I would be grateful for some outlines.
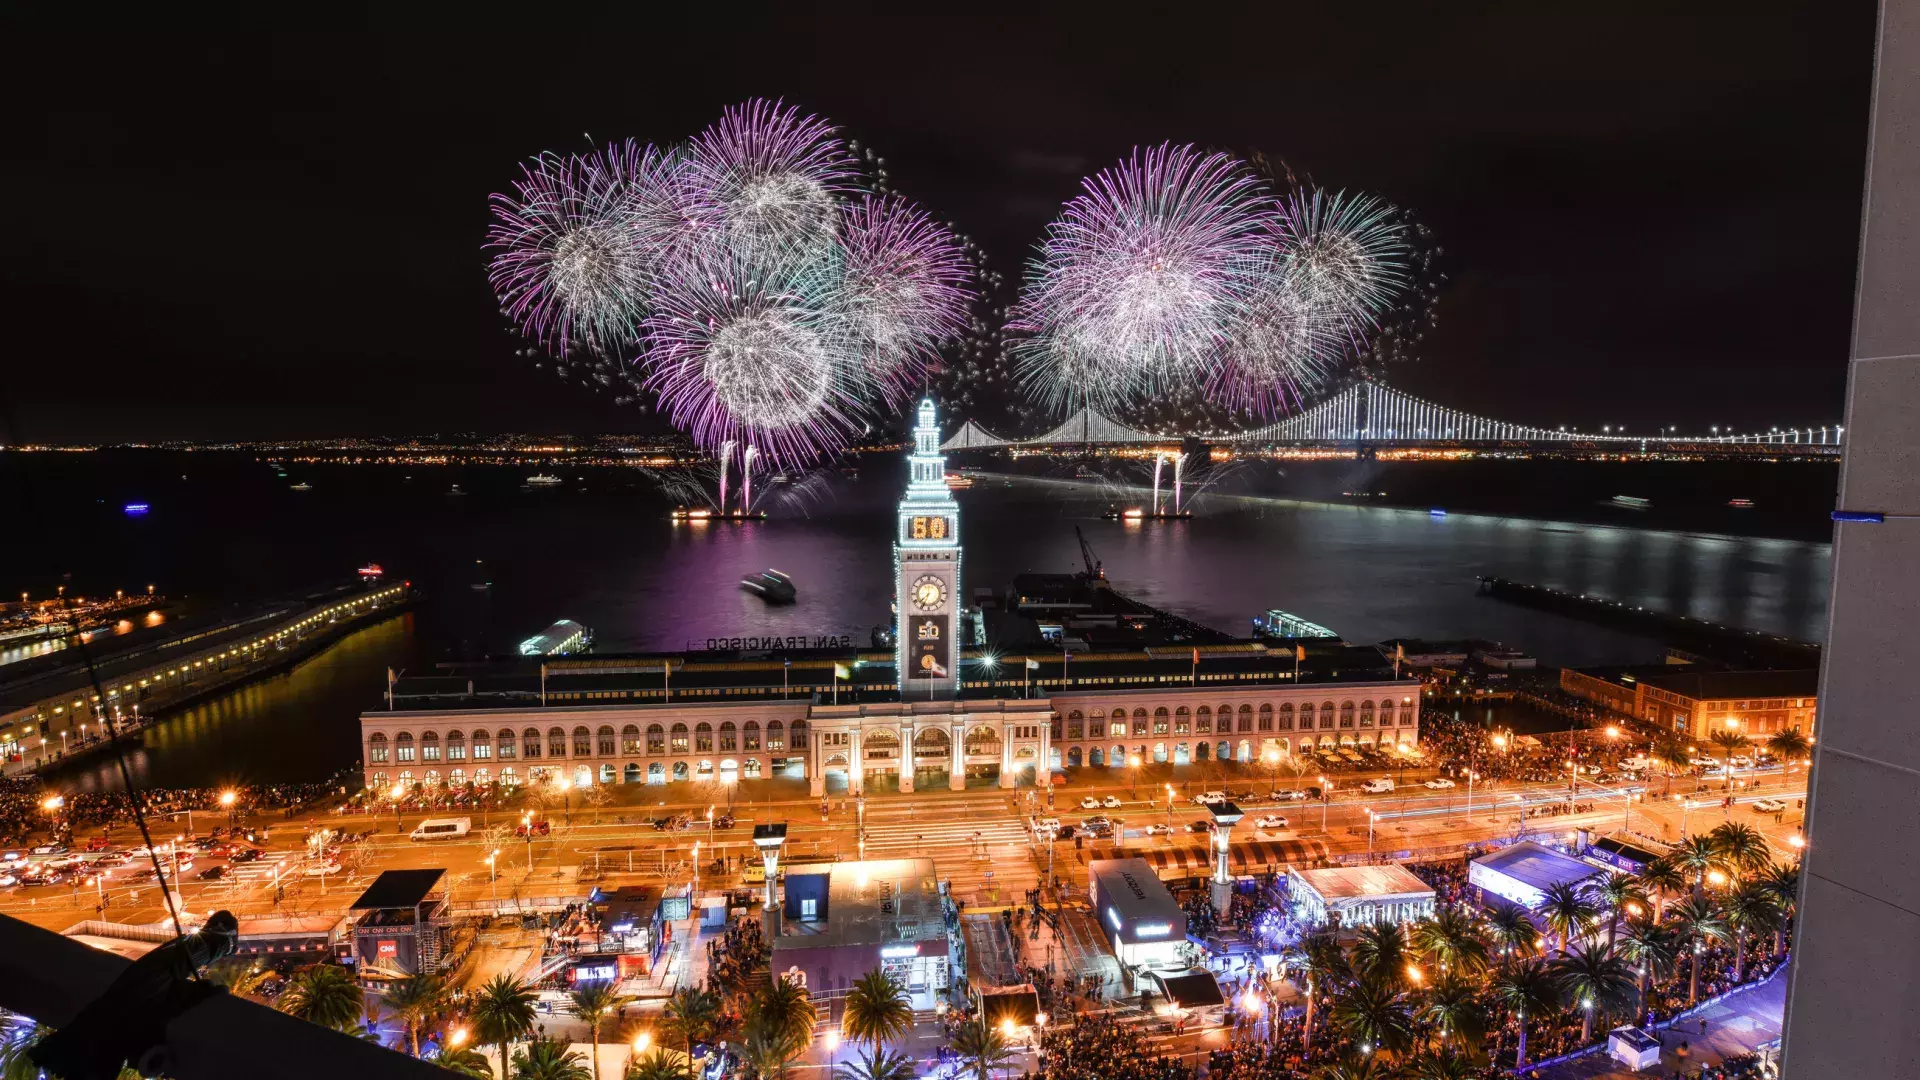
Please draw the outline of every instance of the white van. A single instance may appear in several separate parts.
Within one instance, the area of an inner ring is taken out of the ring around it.
[[[1391,778],[1383,777],[1378,779],[1366,781],[1362,785],[1362,790],[1369,793],[1384,793],[1394,791],[1395,785]]]
[[[425,819],[411,833],[409,839],[416,842],[455,839],[466,836],[471,831],[471,819],[467,817],[453,818]]]

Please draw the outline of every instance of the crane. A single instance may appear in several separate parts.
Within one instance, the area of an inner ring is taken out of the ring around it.
[[[1074,526],[1082,559],[1085,567],[1084,578],[1090,583],[1104,581],[1105,577],[1103,566],[1098,559],[1079,526]]]

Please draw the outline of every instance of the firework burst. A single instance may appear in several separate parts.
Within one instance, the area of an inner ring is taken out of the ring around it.
[[[1280,205],[1278,244],[1285,253],[1284,273],[1292,278],[1300,292],[1330,315],[1343,321],[1356,345],[1409,283],[1405,262],[1409,249],[1404,216],[1391,204],[1371,195],[1303,188],[1293,191]]]
[[[847,209],[843,231],[840,287],[833,294],[832,314],[841,321],[861,359],[861,369],[890,405],[898,405],[926,376],[938,359],[934,346],[965,334],[973,298],[973,266],[953,232],[898,197],[867,197]]]
[[[757,99],[724,111],[721,119],[692,141],[687,174],[692,186],[708,195],[719,210],[716,241],[749,258],[763,260],[796,254],[807,259],[836,240],[842,199],[858,191],[861,179],[854,158],[827,122],[780,103]]]
[[[1232,319],[1248,303],[1257,285],[1271,204],[1246,166],[1228,156],[1170,144],[1142,151],[1085,181],[1083,190],[1050,226],[1012,324],[1031,336],[1022,346],[1022,375],[1029,392],[1059,408],[1083,402],[1111,408],[1128,395],[1152,396],[1193,381],[1219,358]]]

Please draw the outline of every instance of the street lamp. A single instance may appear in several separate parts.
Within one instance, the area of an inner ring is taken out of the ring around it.
[[[1323,775],[1317,777],[1320,787],[1320,793],[1323,805],[1323,823],[1322,832],[1326,833],[1328,829],[1328,809],[1330,805],[1331,789],[1328,779]]]
[[[568,779],[563,776],[555,778],[554,785],[561,793],[563,797],[563,815],[565,824],[570,826],[571,822],[570,813],[570,791],[572,784]]]
[[[644,1054],[651,1044],[651,1032],[643,1030],[635,1036],[632,1043],[634,1054],[638,1056]]]
[[[403,831],[401,800],[406,790],[404,784],[396,783],[390,791],[390,795],[393,801],[396,815],[396,831]]]
[[[1129,756],[1128,761],[1131,772],[1131,797],[1137,799],[1137,789],[1138,771],[1142,763],[1141,756],[1136,753]]]
[[[500,853],[499,849],[493,849],[486,858],[485,861],[489,869],[490,888],[492,893],[492,897],[497,905],[497,873],[496,868],[497,858]]]
[[[230,789],[221,793],[218,799],[219,805],[227,811],[229,819],[229,827],[233,826],[235,822],[234,808],[237,802],[237,793]]]
[[[1277,773],[1280,757],[1278,750],[1269,748],[1263,756],[1269,766],[1270,778],[1270,784],[1269,801],[1277,798]]]
[[[841,1039],[839,1031],[835,1029],[829,1029],[824,1035],[829,1055],[829,1074],[830,1078],[837,1070],[837,1048]]]
[[[1373,851],[1374,847],[1374,828],[1376,817],[1376,811],[1369,806],[1366,810],[1368,821],[1368,851],[1370,855]]]
[[[1167,798],[1167,822],[1170,835],[1171,834],[1172,824],[1172,808],[1175,795],[1173,786],[1169,782],[1165,787]]]

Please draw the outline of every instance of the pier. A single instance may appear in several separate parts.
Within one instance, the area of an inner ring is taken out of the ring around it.
[[[1820,657],[1819,645],[1591,596],[1563,591],[1498,577],[1478,577],[1478,591],[1482,595],[1575,618],[1626,632],[1656,638],[1681,651],[1739,668],[1778,669],[1818,668]]]

